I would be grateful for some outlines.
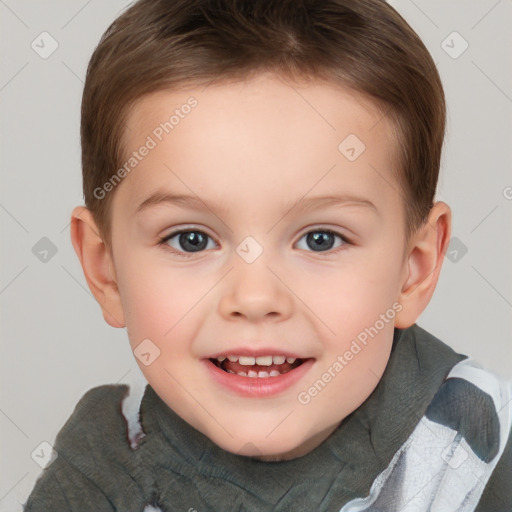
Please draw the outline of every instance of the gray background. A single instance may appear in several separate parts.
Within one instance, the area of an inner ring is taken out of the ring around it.
[[[2,185],[0,199],[1,249],[0,302],[1,306],[0,413],[1,450],[0,511],[18,511],[41,471],[37,461],[52,451],[40,442],[51,443],[83,394],[92,387],[107,383],[142,381],[142,376],[130,351],[125,329],[113,329],[103,322],[100,309],[88,289],[69,237],[69,216],[74,205],[82,204],[79,135],[79,110],[86,65],[104,30],[129,2],[90,0],[44,1],[0,0],[2,55],[0,85],[2,150],[1,155]],[[447,95],[449,120],[438,198],[449,203],[453,211],[453,238],[435,296],[417,323],[459,351],[468,354],[501,375],[512,379],[512,313],[512,193],[511,152],[512,112],[511,33],[512,5],[511,0],[443,1],[398,0],[391,2],[421,36],[438,64]],[[42,59],[40,53],[51,49],[52,40],[41,32],[46,31],[59,45],[52,55]]]

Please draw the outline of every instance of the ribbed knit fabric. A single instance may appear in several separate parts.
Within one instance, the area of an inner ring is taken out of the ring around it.
[[[395,330],[392,353],[384,375],[371,396],[355,411],[317,448],[304,456],[289,461],[263,462],[225,451],[187,423],[167,406],[148,384],[140,405],[140,420],[144,435],[134,450],[129,444],[126,421],[121,410],[121,403],[128,391],[127,385],[105,385],[89,390],[80,400],[71,416],[57,435],[54,447],[59,457],[40,475],[24,509],[28,512],[141,512],[145,510],[215,512],[250,511],[337,512],[352,500],[367,497],[375,480],[390,464],[394,456],[411,435],[428,409],[433,422],[445,402],[439,391],[451,369],[465,358],[418,326],[414,325],[406,330]],[[487,507],[494,507],[499,497],[512,511],[512,500],[510,496],[511,452],[509,447],[495,471],[484,494]],[[494,442],[489,436],[495,436],[496,422],[490,421],[488,432],[472,432],[474,442],[483,450]],[[487,512],[502,509],[478,508]],[[482,443],[479,436],[487,436]]]

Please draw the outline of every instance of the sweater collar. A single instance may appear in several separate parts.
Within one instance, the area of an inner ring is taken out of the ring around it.
[[[199,475],[228,481],[247,491],[276,500],[290,489],[298,495],[318,493],[317,500],[325,497],[327,492],[335,492],[346,499],[367,494],[374,479],[389,463],[393,455],[406,440],[420,419],[451,367],[464,358],[415,324],[407,329],[395,329],[391,354],[387,367],[377,387],[362,405],[342,421],[335,431],[320,445],[302,457],[281,461],[262,461],[228,452],[190,425],[164,403],[148,383],[141,404],[141,421],[146,436],[142,444],[150,446],[157,463],[170,468],[186,477],[195,478]]]

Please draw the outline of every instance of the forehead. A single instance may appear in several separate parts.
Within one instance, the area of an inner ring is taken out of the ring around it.
[[[138,155],[136,165],[130,170],[116,194],[130,199],[129,203],[135,208],[151,194],[164,187],[169,191],[192,194],[221,202],[228,196],[233,204],[238,200],[242,207],[250,197],[257,201],[266,196],[266,207],[272,201],[286,204],[311,192],[328,192],[337,189],[340,193],[365,195],[384,206],[386,202],[398,199],[394,168],[396,146],[392,127],[378,106],[364,97],[341,87],[318,81],[303,83],[286,82],[274,76],[260,75],[249,80],[186,89],[152,93],[137,101],[127,116],[124,138],[127,159],[145,146],[150,148],[142,158]]]

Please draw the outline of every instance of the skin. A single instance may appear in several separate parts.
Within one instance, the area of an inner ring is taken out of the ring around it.
[[[379,382],[389,357],[394,327],[405,328],[413,324],[427,305],[435,288],[450,235],[450,208],[440,201],[433,206],[428,220],[407,242],[405,235],[404,201],[395,176],[396,159],[392,128],[376,106],[342,87],[315,81],[294,84],[266,73],[244,81],[154,93],[144,97],[132,107],[124,140],[131,152],[140,147],[159,124],[192,95],[199,103],[116,187],[112,201],[112,247],[105,244],[89,210],[78,206],[72,213],[71,238],[90,288],[102,308],[105,320],[114,327],[126,327],[132,350],[148,338],[161,352],[148,367],[136,359],[147,381],[169,407],[224,450],[268,460],[290,459],[306,454],[325,440],[347,415],[363,403]],[[275,396],[260,398],[240,397],[213,382],[200,360],[221,352],[236,353],[240,347],[276,347],[271,353],[289,352],[316,360],[307,374],[289,389]],[[347,350],[360,332],[374,324],[394,303],[400,310],[307,405],[297,399]],[[163,202],[136,212],[138,206],[157,190],[194,196],[214,207],[201,209]],[[179,236],[159,245],[160,239],[183,227],[209,236],[205,250],[192,253],[179,244]],[[301,211],[294,206],[299,199],[337,195],[362,197],[375,206],[351,202],[328,204]],[[348,134],[356,134],[367,148],[353,163],[337,149]],[[320,250],[305,237],[310,232],[323,234],[326,227],[348,238],[327,238],[333,249]],[[249,264],[235,250],[250,235],[264,252]]]

